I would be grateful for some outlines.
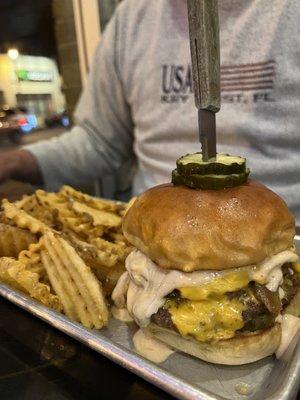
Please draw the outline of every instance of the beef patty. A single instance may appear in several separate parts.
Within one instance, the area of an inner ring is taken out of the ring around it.
[[[275,322],[276,316],[290,303],[300,286],[300,278],[296,271],[292,268],[291,264],[287,263],[282,266],[283,276],[283,281],[277,292],[272,292],[263,286],[251,281],[247,287],[237,291],[227,293],[228,298],[233,299],[237,299],[246,307],[242,314],[243,319],[245,323],[243,328],[239,331],[244,332],[246,331],[251,332],[272,327]],[[168,309],[163,306],[151,317],[151,321],[161,327],[177,331],[175,325],[173,324],[172,317]],[[176,289],[165,298],[171,299],[179,304],[184,300],[180,295],[180,291]]]

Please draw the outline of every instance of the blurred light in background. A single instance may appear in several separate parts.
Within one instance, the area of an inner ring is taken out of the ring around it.
[[[25,118],[21,118],[18,122],[18,124],[23,133],[27,133],[31,132],[33,129],[37,127],[37,125],[38,125],[36,116],[33,114],[28,114]]]
[[[62,119],[62,124],[64,127],[68,127],[70,125],[70,121],[68,116],[63,116]]]
[[[10,48],[7,52],[7,56],[8,55],[10,59],[15,60],[18,58],[19,54],[19,53],[18,49],[14,48]]]

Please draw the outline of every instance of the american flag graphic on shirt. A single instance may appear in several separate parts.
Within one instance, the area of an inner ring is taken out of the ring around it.
[[[273,89],[274,80],[275,74],[275,60],[270,60],[264,62],[234,65],[221,66],[221,89],[222,93],[227,92],[233,92],[265,90],[269,90]]]
[[[221,91],[223,103],[242,103],[246,104],[250,102],[275,101],[272,96],[275,77],[275,70],[276,64],[274,60],[270,60],[261,62],[230,65],[221,65]],[[188,101],[193,94],[193,86],[191,65],[182,65],[166,64],[162,66],[161,97],[161,102],[170,104],[175,103],[184,103]]]

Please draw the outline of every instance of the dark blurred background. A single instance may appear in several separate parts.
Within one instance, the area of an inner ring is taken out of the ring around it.
[[[0,152],[16,148],[24,144],[31,143],[56,136],[71,128],[73,121],[73,113],[87,76],[94,50],[101,37],[101,32],[110,18],[119,0],[0,0]],[[17,198],[24,193],[28,193],[34,189],[29,185],[14,181],[0,185],[0,197]],[[87,182],[87,190],[95,192],[95,187],[99,187],[99,183]],[[109,188],[102,195],[113,197],[111,185],[103,185]]]
[[[52,10],[52,0],[46,0],[39,1],[33,0],[1,0],[0,5],[0,24],[1,28],[0,35],[0,53],[6,53],[9,48],[18,48],[21,53],[39,56],[55,57],[57,56],[54,32],[54,22]]]

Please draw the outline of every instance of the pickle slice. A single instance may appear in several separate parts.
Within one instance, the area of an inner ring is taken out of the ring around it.
[[[184,179],[185,177],[179,174],[177,169],[174,169],[172,172],[172,180],[171,180],[173,184],[177,186],[181,185],[185,185],[185,179]]]
[[[216,174],[204,175],[194,174],[187,176],[180,175],[177,169],[172,172],[172,183],[175,185],[185,185],[189,187],[197,189],[212,190],[218,190],[238,186],[246,183],[250,172],[247,168],[246,171],[242,173],[238,174],[222,175],[214,175]]]
[[[195,153],[193,154],[188,154],[182,157],[177,160],[177,170],[180,175],[189,176],[194,174],[201,175],[208,175],[212,174],[217,175],[223,175],[240,174],[246,172],[246,159],[242,157],[238,156],[233,156],[226,154],[217,154],[215,161],[203,161],[202,153]]]

